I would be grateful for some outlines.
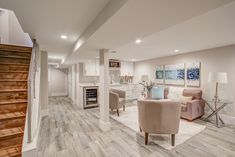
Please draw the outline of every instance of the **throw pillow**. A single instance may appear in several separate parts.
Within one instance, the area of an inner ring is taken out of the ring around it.
[[[152,99],[158,99],[156,100],[163,99],[164,99],[164,87],[153,87],[152,90]]]
[[[178,101],[179,103],[180,99],[180,98],[183,93],[183,88],[179,87],[169,87],[169,93],[167,97],[169,98],[167,99],[171,99],[173,101]]]
[[[192,98],[194,97],[190,97],[182,96],[180,98],[180,102],[185,105],[188,103],[186,102],[192,101]]]

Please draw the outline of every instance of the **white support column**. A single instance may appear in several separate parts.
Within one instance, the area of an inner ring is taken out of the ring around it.
[[[100,117],[99,124],[100,128],[104,131],[106,131],[110,129],[109,114],[109,54],[108,50],[104,49],[103,49],[99,51],[100,61],[100,80],[99,95],[100,113]]]
[[[40,94],[40,99],[42,115],[40,116],[44,116],[48,115],[48,53],[45,51],[41,51],[41,72],[40,87],[41,85]]]
[[[78,106],[82,106],[80,105],[82,102],[82,98],[80,97],[79,84],[80,80],[79,82],[79,74],[80,76],[79,71],[79,63],[77,64],[75,64],[75,77],[76,75],[75,80],[75,86],[76,100],[76,105]]]
[[[75,65],[76,64],[72,65],[72,71],[71,75],[72,79],[71,82],[72,80],[72,98],[73,104],[76,104],[76,85],[75,80],[76,82],[76,76]]]

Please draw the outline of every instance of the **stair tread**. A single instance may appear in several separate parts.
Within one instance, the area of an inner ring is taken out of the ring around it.
[[[16,63],[4,62],[0,62],[0,64],[5,65],[18,65],[29,66],[30,63]]]
[[[0,157],[14,157],[22,155],[21,154],[21,147],[19,146],[14,146],[16,147],[12,147],[0,149]]]
[[[26,89],[0,89],[0,93],[3,92],[24,92],[28,90]]]
[[[23,46],[15,45],[4,44],[0,44],[0,50],[3,51],[18,52],[22,52],[31,53],[32,51],[32,47]]]
[[[0,79],[0,82],[27,82],[29,80],[25,79]]]
[[[2,71],[1,69],[0,73],[28,73],[28,71],[16,71],[10,70]]]
[[[27,103],[29,101],[25,99],[21,99],[23,100],[13,100],[7,101],[3,102],[5,101],[1,102],[0,101],[0,105],[5,104],[10,104],[23,103]]]
[[[25,113],[23,112],[12,112],[14,113],[10,113],[0,114],[0,121],[3,120],[13,119],[25,117]]]
[[[14,128],[4,129],[0,130],[0,138],[2,138],[10,136],[19,135],[20,134],[21,136],[24,132],[23,127],[18,127]]]
[[[0,57],[3,58],[8,58],[21,59],[30,60],[30,56],[24,56],[10,55],[1,55],[0,53]]]

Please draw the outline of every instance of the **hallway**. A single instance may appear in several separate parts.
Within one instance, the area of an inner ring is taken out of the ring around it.
[[[231,156],[235,154],[235,144],[234,129],[225,127],[218,129],[208,122],[207,128],[201,133],[192,138],[183,144],[170,151],[164,149],[152,143],[146,147],[144,144],[144,139],[139,134],[110,118],[111,128],[109,132],[102,132],[99,128],[99,110],[97,109],[81,110],[72,104],[69,98],[65,97],[50,97],[49,102],[49,116],[44,118],[41,125],[42,125],[39,137],[38,157],[91,157],[95,156],[100,157],[110,156],[111,157],[118,156],[122,157],[127,156],[139,157],[158,156],[162,157],[175,156],[218,156]],[[203,123],[200,120],[199,123]]]

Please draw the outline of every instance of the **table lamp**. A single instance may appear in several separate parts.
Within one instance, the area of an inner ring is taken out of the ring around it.
[[[227,77],[227,73],[225,72],[210,72],[209,75],[208,82],[211,82],[216,83],[216,90],[214,98],[216,103],[219,99],[217,98],[219,98],[218,95],[218,89],[219,83],[221,83],[226,84],[228,81]]]

